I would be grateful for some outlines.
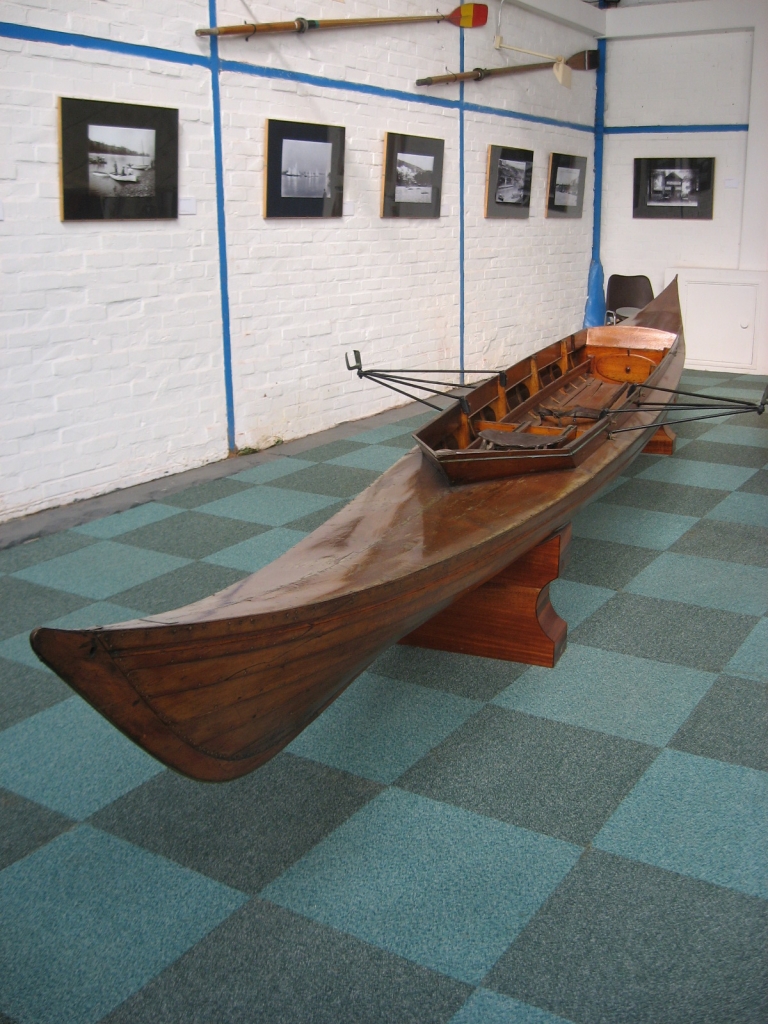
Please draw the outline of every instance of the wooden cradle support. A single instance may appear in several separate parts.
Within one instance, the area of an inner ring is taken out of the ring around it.
[[[571,525],[567,524],[478,588],[462,596],[427,622],[399,641],[403,644],[553,668],[566,647],[567,623],[557,615],[550,601],[549,585],[566,565],[571,537]]]

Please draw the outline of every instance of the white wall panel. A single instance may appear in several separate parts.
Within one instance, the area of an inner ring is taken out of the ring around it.
[[[716,38],[709,34],[613,40],[609,42],[606,69],[606,126],[746,123],[749,118],[750,84],[753,34],[745,30],[719,33]]]

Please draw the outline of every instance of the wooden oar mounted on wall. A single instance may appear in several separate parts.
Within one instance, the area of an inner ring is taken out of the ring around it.
[[[245,36],[249,38],[253,35],[280,33],[291,33],[302,34],[310,30],[382,26],[407,23],[436,22],[445,21],[457,27],[464,28],[481,27],[487,23],[488,8],[485,4],[469,3],[460,5],[447,15],[437,13],[428,15],[314,20],[299,17],[292,21],[216,27],[197,29],[196,36]]]
[[[478,81],[491,77],[519,74],[536,70],[553,68],[560,62],[572,70],[582,71],[595,70],[599,65],[599,50],[586,50],[577,53],[562,62],[555,60],[549,60],[545,62],[489,68],[476,68],[470,71],[461,73],[452,73],[420,79],[416,81],[416,86],[425,86],[473,80]]]

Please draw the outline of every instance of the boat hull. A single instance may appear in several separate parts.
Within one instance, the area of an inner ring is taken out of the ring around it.
[[[636,432],[604,439],[578,467],[451,487],[418,449],[409,453],[341,511],[275,562],[225,591],[174,612],[113,626],[74,631],[40,628],[30,636],[37,655],[118,728],[164,764],[197,780],[226,782],[263,765],[313,721],[379,654],[473,589],[479,587],[566,524],[583,505],[622,472],[657,430],[660,412],[633,413]],[[681,335],[657,384],[675,388],[683,365],[684,349]]]

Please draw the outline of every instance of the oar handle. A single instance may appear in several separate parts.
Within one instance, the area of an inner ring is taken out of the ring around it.
[[[452,73],[417,80],[415,84],[419,86],[425,86],[473,80],[478,81],[491,77],[516,74],[533,70],[549,68],[553,67],[555,62],[549,60],[548,62],[522,65],[518,65],[495,68],[476,68],[471,71],[462,73]]]
[[[309,30],[363,27],[374,25],[427,22],[438,22],[446,20],[446,16],[441,14],[432,15],[400,16],[377,18],[330,19],[320,20],[301,18],[286,22],[248,24],[197,29],[195,35],[200,36],[250,36],[256,34],[281,33],[291,32],[302,34]]]

